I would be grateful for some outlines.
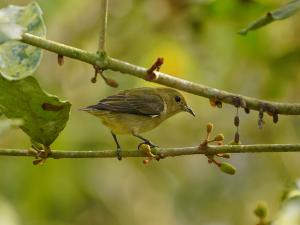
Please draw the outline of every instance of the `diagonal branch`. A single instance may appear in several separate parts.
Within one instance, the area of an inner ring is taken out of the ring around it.
[[[159,72],[155,71],[155,75],[154,79],[149,81],[178,89],[186,92],[204,97],[212,100],[212,99],[233,105],[237,107],[241,107],[258,111],[267,112],[273,116],[278,114],[293,115],[300,115],[300,103],[282,103],[262,100],[228,92],[192,82]],[[76,48],[35,36],[31,34],[24,33],[21,41],[28,44],[62,55],[72,58],[94,65],[96,65],[104,69],[109,69],[141,78],[146,80],[148,74],[146,68],[138,66],[110,57],[105,54],[95,54]]]
[[[101,5],[100,12],[100,17],[101,23],[100,30],[99,43],[99,47],[98,49],[99,53],[107,51],[105,50],[106,38],[107,22],[108,4],[108,0],[100,0]]]
[[[204,149],[199,149],[199,147],[166,148],[161,148],[157,149],[154,153],[164,158],[167,157],[171,157],[189,155],[199,154],[212,155],[223,153],[252,153],[275,152],[300,152],[300,144],[257,144],[253,145],[235,145],[213,146],[209,146]],[[106,150],[96,151],[92,150],[86,151],[71,151],[67,150],[63,151],[59,150],[53,150],[49,157],[57,159],[62,158],[114,158],[117,156],[115,150]],[[25,157],[28,156],[32,157],[35,156],[34,152],[28,150],[16,149],[0,149],[0,156],[21,156]],[[134,151],[122,151],[122,157],[148,157],[143,151]]]

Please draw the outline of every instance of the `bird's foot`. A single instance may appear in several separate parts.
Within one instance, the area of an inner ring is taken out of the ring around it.
[[[122,159],[122,152],[121,148],[118,147],[116,151],[117,158],[120,162]]]
[[[154,152],[151,151],[151,148],[149,144],[141,143],[140,145],[139,143],[138,149],[146,154],[147,158],[143,160],[144,165],[145,164],[149,164],[153,159],[156,159],[158,162],[161,158],[162,160],[165,156],[161,153],[158,153],[157,155],[157,149],[153,150]]]
[[[36,159],[33,162],[34,165],[43,165],[46,161],[47,159],[51,154],[52,153],[50,147],[48,146],[42,146],[33,144],[29,150],[29,153],[34,155]]]
[[[153,143],[149,140],[146,140],[140,144],[145,144],[150,146],[152,148],[159,147],[159,146]]]

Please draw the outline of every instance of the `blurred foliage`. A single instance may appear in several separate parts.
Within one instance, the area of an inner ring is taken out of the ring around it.
[[[270,12],[267,12],[266,15],[249,24],[247,27],[239,31],[240,34],[245,35],[249,32],[249,31],[258,29],[274,21],[278,20],[282,20],[287,18],[293,15],[299,10],[300,6],[300,0],[293,0],[275,10]]]
[[[279,212],[272,223],[274,225],[287,225],[285,224],[292,225],[296,225],[300,224],[300,183],[299,178],[298,180],[288,187],[284,193],[282,199],[282,203]]]
[[[53,225],[86,224],[145,224],[197,224],[220,225],[256,224],[256,218],[251,212],[258,199],[264,199],[270,204],[270,216],[279,209],[279,194],[287,182],[299,177],[299,157],[297,153],[267,154],[234,154],[231,161],[239,170],[233,177],[220,173],[219,169],[208,164],[204,156],[188,156],[162,160],[158,163],[154,162],[146,166],[142,164],[142,159],[126,159],[121,162],[111,159],[50,160],[42,167],[32,166],[30,159],[1,157],[0,168],[3,172],[0,181],[0,224],[49,224]],[[271,24],[244,37],[236,34],[248,22],[283,4],[281,0],[110,0],[107,46],[110,55],[148,68],[158,56],[166,58],[161,71],[202,84],[246,95],[270,100],[294,102],[299,101],[300,69],[299,65],[300,51],[300,34],[299,13],[286,20]],[[57,65],[57,55],[44,51],[44,56],[35,76],[46,90],[72,102],[70,119],[65,129],[53,144],[53,149],[91,150],[115,148],[109,131],[99,120],[77,110],[117,91],[100,80],[95,84],[89,83],[94,69],[89,65],[66,58],[63,67]],[[49,1],[37,0],[43,11],[49,39],[96,52],[99,32],[99,1],[95,0],[53,0]],[[205,135],[205,124],[212,121],[228,142],[233,139],[235,130],[233,122],[236,109],[225,104],[222,109],[210,107],[208,99],[186,94],[188,101],[197,115],[195,119],[181,113],[144,136],[163,147],[168,147],[197,145]],[[266,119],[266,124],[262,130],[257,129],[258,112],[251,112],[249,116],[240,111],[240,136],[243,144],[264,143],[298,143],[300,136],[300,117],[279,117],[279,124],[273,125],[271,117]],[[19,130],[13,129],[0,138],[0,145],[4,148],[26,148],[29,144],[28,138]],[[156,85],[108,70],[105,75],[118,81],[120,89]],[[137,148],[138,141],[130,136],[120,136],[120,142],[127,149]],[[5,7],[9,4],[26,5],[29,0],[0,0],[0,7]]]

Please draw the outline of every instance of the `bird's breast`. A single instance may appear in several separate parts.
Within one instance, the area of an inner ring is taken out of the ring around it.
[[[108,127],[116,134],[121,134],[142,133],[151,130],[158,126],[158,125],[166,119],[162,116],[148,116],[132,114],[128,114],[111,112],[103,112],[97,116],[102,120],[103,124]]]

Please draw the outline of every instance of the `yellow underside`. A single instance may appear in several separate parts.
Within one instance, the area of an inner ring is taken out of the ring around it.
[[[101,119],[102,123],[106,126],[110,128],[115,134],[123,134],[142,133],[153,129],[161,123],[161,122],[165,119],[160,116],[154,117],[138,115],[131,114],[117,113],[105,111],[93,113],[91,113]]]

